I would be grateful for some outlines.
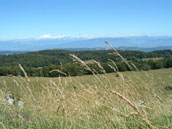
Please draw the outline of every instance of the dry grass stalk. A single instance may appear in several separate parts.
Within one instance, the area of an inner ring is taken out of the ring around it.
[[[126,61],[126,58],[125,60],[121,54],[120,56],[120,54],[117,50],[117,49],[112,46],[112,44],[107,41],[104,42],[109,45],[110,45],[115,52],[116,53],[112,53],[116,56],[119,56],[126,64],[129,68],[130,70],[134,70],[133,69],[130,64]]]
[[[50,71],[50,73],[54,72],[58,72],[63,75],[67,76],[67,74],[57,69],[53,69],[55,70]]]
[[[142,114],[139,110],[137,106],[134,104],[128,99],[126,97],[115,91],[110,90],[112,91],[111,92],[119,97],[130,105],[137,113],[137,115],[139,115],[151,128],[156,129],[156,127],[154,127],[148,119],[143,115]]]
[[[136,64],[130,63],[134,68],[136,71],[140,71],[138,69],[135,65]]]
[[[19,64],[19,66],[22,71],[24,75],[28,80],[29,81],[30,81],[29,76],[28,78],[27,74],[21,64]]]
[[[92,73],[96,80],[102,84],[103,84],[103,83],[98,76],[97,77],[95,73],[86,63],[76,56],[72,54],[69,54],[72,58],[74,62],[75,62],[84,67],[84,68]],[[104,88],[105,88],[105,87],[104,86]]]
[[[119,71],[117,66],[115,62],[113,60],[109,59],[108,60],[112,62],[115,67],[116,71],[118,72]]]
[[[6,129],[3,123],[1,121],[0,124],[1,125],[3,129]]]
[[[14,79],[13,78],[14,84],[15,82],[18,87],[19,85],[19,83]]]
[[[50,80],[50,83],[54,85],[56,88],[58,92],[59,92],[63,99],[65,98],[63,93],[55,83],[54,81]]]
[[[117,72],[116,67],[115,69],[112,65],[108,64],[109,67],[115,71],[113,72]]]
[[[91,71],[93,71],[89,68],[91,67],[87,67],[89,66],[83,61],[79,58],[73,54],[69,54],[72,58],[74,62],[78,63],[79,64],[85,68],[86,70]]]
[[[106,73],[105,69],[102,67],[100,63],[95,60],[94,61],[94,62],[101,70],[104,74]]]

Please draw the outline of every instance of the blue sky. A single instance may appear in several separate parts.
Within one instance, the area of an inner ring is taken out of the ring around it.
[[[172,34],[172,0],[0,0],[0,39],[18,39],[40,37],[59,37],[67,35],[74,36],[100,36],[130,35],[145,35],[149,34],[154,35],[168,35]]]

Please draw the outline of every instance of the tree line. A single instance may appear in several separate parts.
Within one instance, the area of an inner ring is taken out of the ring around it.
[[[114,55],[114,51],[110,50],[106,50],[84,51],[77,51],[57,50],[45,50],[47,51],[32,52],[23,54],[7,55],[1,55],[0,58],[0,76],[6,76],[10,75],[19,76],[23,76],[22,72],[18,66],[18,64],[21,64],[24,68],[28,75],[29,76],[34,76],[32,77],[39,76],[46,77],[69,76],[88,75],[93,73],[87,70],[75,63],[74,64],[71,58],[70,58],[69,54],[73,54],[80,58],[81,59],[87,62],[88,61],[88,65],[94,72],[99,74],[104,73],[102,69],[97,66],[98,65],[91,60],[95,60],[100,63],[104,70],[108,73],[114,72],[115,70],[122,71],[131,71],[131,70],[118,56]],[[163,50],[159,51],[148,52],[134,51],[119,51],[119,52],[128,62],[137,67],[138,70],[147,70],[164,68],[168,68],[172,67],[172,51],[168,50]],[[154,58],[158,58],[158,60],[156,59]]]

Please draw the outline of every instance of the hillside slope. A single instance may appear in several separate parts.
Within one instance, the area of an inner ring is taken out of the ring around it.
[[[65,78],[61,77],[57,78],[30,78],[30,81],[27,79],[19,77],[0,77],[0,92],[1,90],[0,99],[0,120],[4,127],[9,128],[9,127],[22,128],[29,127],[50,129],[55,128],[127,128],[152,128],[154,127],[163,129],[172,127],[172,114],[171,110],[172,106],[172,69],[163,69],[159,70],[155,70],[147,72],[127,72],[115,74],[107,74],[95,76],[69,77]],[[19,100],[24,102],[24,107],[22,110],[16,106],[9,105],[4,102],[4,95],[8,93],[14,94],[17,102]],[[137,110],[130,105],[129,103],[133,104],[137,106]],[[118,92],[120,96],[113,94],[114,91]],[[143,116],[137,114],[139,111]],[[147,118],[147,121],[143,120]]]

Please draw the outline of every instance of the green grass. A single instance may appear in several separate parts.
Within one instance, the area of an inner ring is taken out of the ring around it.
[[[32,78],[28,82],[26,78],[18,77],[0,77],[0,129],[3,124],[5,128],[17,128],[23,129],[27,128],[36,129],[68,128],[72,129],[79,128],[87,128],[91,129],[100,128],[104,129],[108,128],[127,129],[141,129],[150,128],[148,124],[140,117],[132,107],[123,100],[109,91],[115,90],[137,105],[140,111],[146,118],[150,120],[152,125],[160,129],[172,128],[172,92],[171,88],[172,84],[172,69],[162,69],[160,70],[152,70],[147,72],[143,71],[137,72],[125,72],[116,74],[116,73],[97,75],[91,75],[76,77],[41,78]],[[20,100],[24,102],[24,107],[22,110],[16,106],[6,104],[4,100],[4,94],[11,93],[15,96],[16,100]],[[143,101],[143,105],[139,103]]]
[[[144,58],[140,60],[145,61],[153,60],[155,61],[163,59],[165,59],[161,57],[157,57],[155,58]]]

